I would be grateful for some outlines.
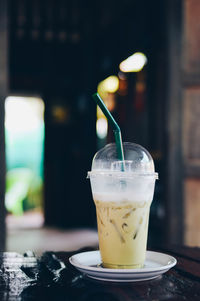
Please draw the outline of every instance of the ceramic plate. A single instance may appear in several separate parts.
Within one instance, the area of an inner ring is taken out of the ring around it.
[[[101,260],[100,251],[91,251],[89,252],[85,252],[74,255],[69,258],[70,263],[74,266],[81,272],[87,276],[91,278],[104,281],[121,282],[131,282],[149,280],[156,278],[167,271],[174,266],[177,262],[175,258],[166,254],[161,253],[157,252],[149,251],[146,252],[146,257],[144,267],[140,269],[115,269],[103,268],[101,265]]]

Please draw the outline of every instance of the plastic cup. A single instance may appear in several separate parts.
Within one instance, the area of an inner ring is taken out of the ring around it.
[[[99,244],[103,267],[117,269],[124,269],[141,268],[144,264],[146,250],[148,229],[149,213],[150,207],[153,197],[155,182],[159,175],[155,173],[153,159],[146,149],[134,143],[125,142],[123,144],[125,161],[119,161],[117,158],[116,144],[109,144],[95,154],[92,164],[92,171],[87,173],[90,179],[93,197],[96,207],[97,222],[98,228]],[[122,163],[126,171],[122,171]]]

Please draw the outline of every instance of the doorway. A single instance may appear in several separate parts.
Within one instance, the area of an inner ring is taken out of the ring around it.
[[[22,228],[41,227],[43,224],[43,186],[44,178],[43,173],[44,151],[44,140],[45,136],[44,129],[44,102],[40,97],[20,96],[8,96],[5,101],[5,135],[6,157],[6,188],[5,205],[7,213],[6,221],[7,223],[7,227]]]

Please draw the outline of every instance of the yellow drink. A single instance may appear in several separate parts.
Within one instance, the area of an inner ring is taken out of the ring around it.
[[[97,152],[94,157],[92,163],[92,171],[87,173],[90,179],[93,197],[96,207],[98,229],[100,253],[104,267],[116,269],[117,268],[125,269],[140,268],[144,265],[147,241],[149,214],[151,202],[152,203],[155,184],[155,180],[158,179],[158,175],[155,171],[152,156],[141,146],[133,143],[123,142],[124,157],[123,161],[119,160],[116,144],[109,144]]]
[[[98,228],[99,245],[104,268],[141,268],[144,264],[146,248],[148,227],[149,213],[151,202],[138,202],[126,200],[118,201],[117,202],[111,201],[100,200],[94,197],[96,208]]]

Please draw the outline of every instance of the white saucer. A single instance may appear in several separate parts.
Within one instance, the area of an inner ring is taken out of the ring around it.
[[[100,251],[91,251],[89,252],[85,252],[74,255],[69,258],[70,263],[74,266],[80,271],[84,274],[91,278],[104,281],[121,282],[131,282],[148,280],[156,278],[167,271],[174,266],[177,262],[175,258],[166,254],[150,251],[146,251],[146,258],[145,263],[143,268],[139,269],[112,269],[104,268],[100,266],[102,261],[101,260]]]

